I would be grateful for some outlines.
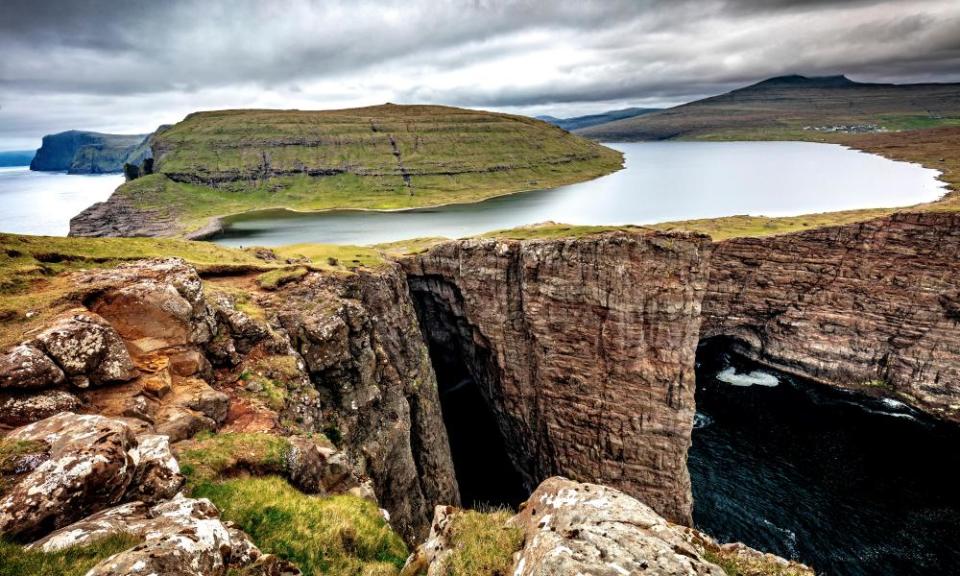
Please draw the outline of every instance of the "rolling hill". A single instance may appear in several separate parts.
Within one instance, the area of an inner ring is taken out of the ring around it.
[[[566,130],[571,131],[623,119],[635,117],[659,111],[659,108],[642,108],[633,107],[624,109],[607,111],[602,113],[568,118],[558,118],[551,116],[537,116],[536,118],[560,127]]]
[[[600,141],[629,141],[683,139],[717,140],[740,139],[748,140],[783,139],[818,140],[824,135],[874,133],[942,126],[960,125],[960,84],[872,84],[855,82],[843,76],[809,77],[793,75],[773,78],[717,96],[637,117],[614,121],[577,130],[580,134]]]

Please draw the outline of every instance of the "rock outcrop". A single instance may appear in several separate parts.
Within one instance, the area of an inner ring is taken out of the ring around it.
[[[960,420],[960,280],[960,214],[949,212],[901,213],[860,223],[765,238],[738,238],[716,243],[712,259],[710,281],[703,305],[702,337],[726,336],[734,339],[737,350],[777,369],[833,385],[893,397],[942,418]]]
[[[575,482],[561,477],[551,477],[540,484],[518,513],[506,523],[523,533],[522,547],[514,556],[512,574],[516,576],[543,576],[588,574],[598,576],[620,576],[638,574],[654,576],[724,576],[731,573],[747,575],[813,576],[813,571],[806,566],[748,548],[740,544],[720,545],[697,530],[668,522],[646,505],[615,489],[595,484]],[[457,553],[453,531],[459,511],[451,507],[437,507],[430,536],[408,560],[403,575],[441,576],[448,573],[447,566],[452,555]],[[724,567],[733,568],[736,572],[728,572]]]
[[[164,439],[149,437],[139,440],[131,427],[122,421],[95,415],[79,415],[65,412],[12,431],[7,437],[7,441],[36,443],[41,446],[32,462],[35,466],[0,498],[0,533],[8,537],[25,538],[40,535],[117,503],[126,497],[135,478],[143,482],[134,488],[138,494],[154,501],[172,497],[184,481]]]
[[[115,576],[151,573],[205,576],[226,574],[229,568],[248,568],[251,574],[300,574],[290,563],[262,554],[245,533],[220,519],[218,509],[208,500],[187,498],[178,493],[184,480],[165,436],[149,434],[136,435],[132,426],[123,420],[94,415],[60,414],[12,431],[3,441],[25,447],[14,470],[0,469],[0,487],[6,487],[0,500],[0,537],[31,541],[27,548],[51,552],[94,543],[108,536],[131,535],[142,542],[102,561],[87,574],[101,576]]]
[[[30,164],[30,169],[37,171],[67,171],[72,174],[93,174],[121,172],[125,162],[139,163],[143,159],[145,152],[143,144],[148,135],[121,135],[71,130],[66,132],[43,136],[41,147],[36,153]]]
[[[373,480],[380,504],[390,512],[391,524],[411,543],[425,537],[434,505],[460,502],[437,392],[437,385],[402,271],[394,264],[374,272],[363,272],[347,277],[313,274],[266,297],[262,303],[274,309],[279,326],[287,334],[291,348],[299,353],[322,408],[318,411],[311,410],[309,398],[294,407],[304,426],[339,436],[341,445],[360,458],[361,472]]]
[[[509,456],[530,489],[549,476],[560,474],[613,485],[639,498],[670,519],[684,523],[691,522],[690,483],[686,463],[694,412],[694,355],[700,328],[700,304],[706,284],[710,244],[705,236],[635,232],[546,241],[465,240],[443,244],[404,262],[424,333],[438,353],[462,357],[498,421]]]
[[[402,270],[396,265],[350,275],[314,273],[277,291],[256,296],[257,319],[239,310],[230,292],[206,292],[198,272],[178,259],[159,259],[76,273],[71,279],[80,308],[65,312],[31,339],[0,353],[0,426],[22,426],[67,410],[123,419],[136,429],[143,451],[186,440],[202,431],[229,430],[268,432],[289,435],[294,446],[289,477],[294,484],[312,493],[353,491],[364,496],[373,491],[395,527],[410,543],[425,536],[435,504],[460,501],[437,396],[436,382]],[[157,501],[151,494],[173,480],[160,468],[124,480],[139,501]],[[260,374],[281,402],[269,407],[250,399],[265,384],[242,381],[248,374]],[[296,439],[303,433],[329,434],[342,450],[335,453]],[[117,500],[103,498],[104,506]]]

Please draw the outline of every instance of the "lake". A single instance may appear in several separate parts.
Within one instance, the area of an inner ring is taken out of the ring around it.
[[[107,199],[114,190],[124,182],[124,177],[118,174],[102,175],[70,175],[59,172],[34,172],[25,167],[0,168],[0,231],[25,234],[63,236],[68,235],[70,218],[92,204]]]
[[[584,183],[505,196],[478,203],[396,212],[337,211],[320,213],[296,213],[280,210],[257,212],[233,218],[224,234],[214,240],[222,245],[279,245],[304,242],[368,244],[431,236],[460,237],[551,220],[564,223],[605,225],[638,224],[742,214],[780,216],[871,207],[895,207],[936,200],[944,193],[937,171],[829,144],[794,142],[654,142],[607,144],[625,153],[625,170]]]

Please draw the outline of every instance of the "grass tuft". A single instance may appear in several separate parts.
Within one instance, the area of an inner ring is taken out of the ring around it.
[[[409,555],[405,544],[380,515],[375,503],[353,496],[347,495],[320,497],[303,494],[277,476],[255,478],[240,477],[220,482],[206,482],[194,487],[192,496],[209,498],[219,508],[224,519],[234,522],[249,535],[260,548],[295,563],[306,575],[355,576],[394,576]]]
[[[211,434],[207,433],[199,435],[192,440],[177,445],[177,455],[183,472],[187,479],[188,489],[204,483],[214,482],[239,473],[282,474],[286,471],[286,458],[290,448],[287,440],[282,437],[265,433],[229,433]]]
[[[275,290],[286,284],[300,280],[308,274],[307,268],[301,266],[297,267],[277,269],[263,273],[258,276],[256,281],[259,287],[265,290]]]
[[[97,564],[113,555],[137,545],[140,540],[132,535],[114,535],[84,546],[79,546],[56,552],[49,553],[35,550],[26,550],[20,545],[0,540],[0,576],[82,576]]]

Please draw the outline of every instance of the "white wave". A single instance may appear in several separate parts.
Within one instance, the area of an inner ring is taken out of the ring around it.
[[[730,367],[718,373],[716,377],[721,381],[732,385],[745,387],[755,385],[769,387],[775,387],[780,383],[779,379],[774,375],[760,370],[755,370],[748,373],[737,373],[734,367]]]
[[[713,423],[713,419],[709,416],[699,412],[695,412],[694,419],[693,428],[698,429],[705,428]]]
[[[904,403],[894,399],[888,398],[882,398],[881,402],[888,407],[896,409],[905,409],[909,410],[910,408]]]

